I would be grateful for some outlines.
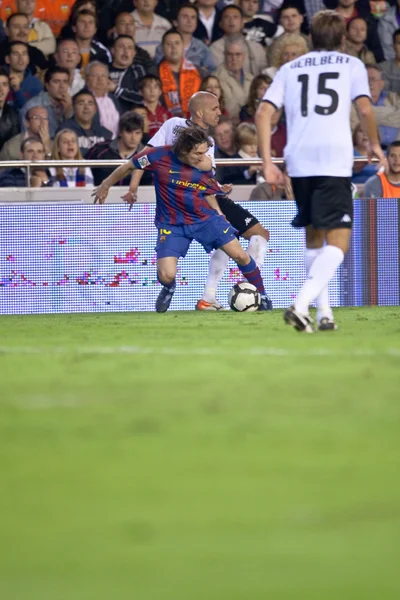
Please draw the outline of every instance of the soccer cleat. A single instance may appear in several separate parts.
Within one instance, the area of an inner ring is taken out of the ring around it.
[[[339,328],[338,327],[334,320],[327,317],[323,317],[319,322],[318,326],[318,330],[321,331],[327,331],[336,330]]]
[[[273,307],[271,299],[265,294],[266,295],[261,296],[260,305],[258,309],[260,311],[269,311],[273,309]]]
[[[212,303],[206,301],[202,299],[200,299],[197,303],[195,309],[195,310],[204,311],[220,311],[229,310],[224,307],[216,300]]]
[[[167,311],[169,307],[176,288],[176,285],[168,287],[164,286],[161,290],[157,298],[155,307],[157,313],[163,313]]]
[[[312,320],[310,315],[304,315],[295,310],[295,308],[292,304],[284,313],[284,321],[289,325],[295,328],[297,331],[307,333],[314,333],[312,326]]]

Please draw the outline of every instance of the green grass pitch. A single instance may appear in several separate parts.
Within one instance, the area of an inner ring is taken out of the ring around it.
[[[398,600],[400,596],[400,308],[338,309],[339,331],[312,335],[298,334],[283,324],[281,311],[243,315],[231,313],[196,313],[21,316],[0,317],[0,600]]]

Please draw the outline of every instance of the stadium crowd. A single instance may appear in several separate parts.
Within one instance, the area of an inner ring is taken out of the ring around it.
[[[373,164],[355,163],[353,180],[360,194],[378,197],[399,195],[400,185],[400,0],[207,0],[186,3],[173,0],[2,0],[0,11],[0,161],[68,159],[126,159],[139,152],[167,119],[173,116],[188,116],[189,98],[200,89],[212,92],[219,99],[222,115],[213,132],[217,158],[258,156],[258,143],[254,120],[257,107],[280,66],[310,51],[309,27],[313,15],[324,7],[336,10],[347,22],[347,39],[343,51],[366,63],[372,100],[383,148],[388,150],[389,172],[378,175]],[[32,169],[30,187],[54,186],[66,187],[99,185],[112,169],[65,168]],[[219,183],[252,184],[251,199],[281,199],[290,192],[269,186],[256,166],[217,169]],[[285,114],[277,110],[272,138],[273,155],[281,158],[286,141]],[[355,157],[367,154],[367,140],[354,109],[350,115]],[[20,168],[4,169],[0,173],[0,187],[27,186],[25,170]],[[151,175],[147,173],[142,183],[151,183]]]

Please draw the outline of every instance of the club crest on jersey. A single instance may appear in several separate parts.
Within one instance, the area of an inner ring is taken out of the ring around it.
[[[150,165],[150,162],[147,155],[145,155],[138,159],[138,162],[141,168],[143,169],[147,166]]]

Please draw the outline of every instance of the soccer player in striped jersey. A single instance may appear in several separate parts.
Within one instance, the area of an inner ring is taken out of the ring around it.
[[[214,95],[208,92],[202,91],[193,95],[189,102],[190,120],[177,117],[172,118],[166,121],[155,135],[148,142],[148,147],[156,147],[174,144],[180,129],[195,125],[207,132],[218,124],[221,113],[218,100]],[[218,195],[217,199],[222,213],[238,232],[238,235],[250,241],[247,250],[260,268],[262,267],[268,247],[269,232],[250,212],[224,195]],[[202,298],[197,302],[196,310],[219,310],[224,309],[216,299],[216,293],[217,287],[223,276],[228,264],[229,258],[226,253],[221,250],[216,250],[210,258],[209,271]],[[138,188],[142,174],[138,171],[133,173],[129,191],[124,200],[130,203],[136,201]],[[214,140],[206,153],[211,158],[213,167],[215,169]],[[229,184],[221,187],[222,192],[230,192],[232,188]],[[268,301],[271,310],[272,302]]]
[[[158,230],[158,236],[156,248],[158,278],[163,287],[156,301],[156,312],[164,312],[168,309],[176,288],[176,272],[178,259],[185,256],[193,239],[199,242],[207,252],[220,248],[236,262],[245,279],[256,287],[261,296],[260,310],[269,310],[269,300],[266,295],[260,271],[254,259],[244,251],[236,236],[236,231],[221,212],[215,194],[221,193],[220,187],[213,176],[211,160],[205,155],[212,143],[205,132],[196,126],[182,129],[174,145],[144,150],[119,167],[103,181],[100,187],[94,192],[95,202],[103,203],[107,196],[109,188],[128,174],[132,169],[149,170],[154,174],[156,194],[156,209],[155,224]]]
[[[284,320],[299,331],[313,332],[312,323],[309,313],[309,305],[316,299],[318,327],[321,331],[337,329],[329,302],[328,284],[342,263],[349,246],[353,217],[351,182],[353,159],[353,149],[350,125],[350,108],[353,100],[359,113],[361,124],[369,139],[371,156],[376,156],[384,167],[387,161],[380,146],[376,121],[371,102],[366,68],[359,59],[340,52],[346,37],[346,29],[344,19],[334,11],[326,10],[317,13],[312,20],[312,33],[313,51],[293,60],[281,67],[266,93],[256,115],[256,121],[265,177],[270,185],[283,185],[283,174],[271,160],[271,119],[276,109],[284,107],[287,121],[288,140],[284,152],[287,170],[290,177],[297,206],[297,215],[291,225],[306,229],[306,247],[305,256],[307,279],[298,294],[293,305],[284,312]]]

